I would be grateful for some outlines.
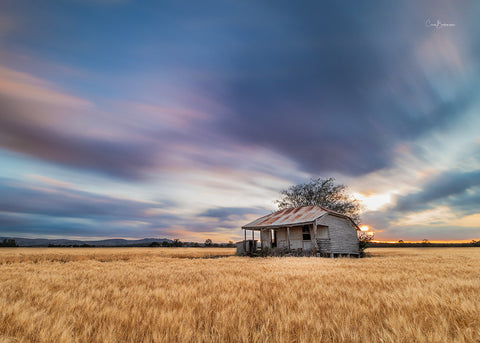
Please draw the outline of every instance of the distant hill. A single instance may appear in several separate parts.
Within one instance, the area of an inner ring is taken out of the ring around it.
[[[76,246],[86,245],[104,247],[111,247],[134,246],[147,246],[154,242],[162,243],[163,242],[173,242],[172,240],[164,238],[145,238],[136,240],[118,239],[110,239],[89,241],[87,240],[79,240],[57,239],[35,239],[11,237],[0,237],[0,241],[3,241],[3,239],[14,239],[17,245],[21,247],[46,247],[50,245],[61,246],[69,246],[78,245]]]

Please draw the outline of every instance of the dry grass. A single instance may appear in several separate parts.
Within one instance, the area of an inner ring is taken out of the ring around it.
[[[53,262],[68,262],[94,260],[101,262],[128,261],[131,260],[148,259],[161,257],[176,258],[206,258],[226,256],[231,256],[235,254],[235,248],[6,248],[0,250],[0,265],[4,264],[24,262],[36,263]]]
[[[197,257],[234,253],[232,249],[164,249],[160,248],[96,249],[0,249],[0,341],[17,342],[480,342],[480,248],[402,248],[370,249],[371,258],[357,259],[289,258],[242,258],[233,256],[215,259],[205,259]]]

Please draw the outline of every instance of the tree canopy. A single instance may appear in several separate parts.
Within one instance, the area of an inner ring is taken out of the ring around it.
[[[361,208],[359,201],[351,196],[348,192],[347,186],[340,184],[335,184],[335,178],[324,179],[320,178],[312,178],[310,182],[292,186],[287,189],[281,191],[282,199],[275,201],[279,209],[304,206],[318,205],[339,213],[349,216],[357,225],[361,222],[359,213]]]

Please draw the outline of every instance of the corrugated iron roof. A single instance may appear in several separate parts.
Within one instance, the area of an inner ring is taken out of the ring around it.
[[[290,208],[278,211],[260,218],[242,227],[242,228],[253,229],[265,227],[285,226],[312,222],[327,213],[330,213],[338,215],[338,213],[331,211],[320,206],[306,206],[302,207]]]

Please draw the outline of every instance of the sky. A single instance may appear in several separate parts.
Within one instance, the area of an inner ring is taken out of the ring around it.
[[[281,190],[314,177],[334,177],[362,202],[362,223],[369,226],[378,240],[480,240],[480,3],[476,1],[429,0],[329,1],[207,1],[60,0],[52,1],[3,0],[0,4],[0,236],[38,238],[75,238],[80,239],[164,237],[186,241],[235,241],[242,238],[241,226],[276,209]]]

